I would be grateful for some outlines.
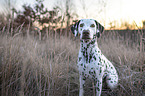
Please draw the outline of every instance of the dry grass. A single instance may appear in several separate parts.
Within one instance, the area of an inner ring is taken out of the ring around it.
[[[18,35],[14,37],[6,36],[0,36],[0,92],[1,96],[78,96],[79,86],[78,72],[76,67],[78,50],[79,50],[79,40],[73,40],[69,38],[61,36],[56,38],[50,37],[46,40],[42,41],[32,37],[23,37]],[[118,71],[119,75],[119,85],[117,89],[110,91],[107,89],[103,89],[102,96],[141,96],[145,95],[145,57],[144,50],[140,52],[140,45],[135,43],[131,44],[127,41],[123,41],[120,37],[113,34],[109,35],[103,36],[98,40],[99,46],[103,53],[109,60],[113,62],[114,65]],[[86,96],[92,96],[93,90],[88,90],[88,87],[84,89],[87,90]]]
[[[145,55],[143,47],[138,44],[134,42],[129,41],[131,40],[125,41],[121,38],[123,37],[119,37],[119,35],[115,33],[108,33],[111,35],[106,36],[102,36],[101,40],[100,41],[100,47],[107,58],[113,62],[114,66],[116,66],[117,70],[119,74],[119,86],[117,90],[115,90],[115,93],[119,95],[116,96],[141,96],[145,95],[145,91],[142,90],[145,90]],[[141,49],[143,50],[138,50]],[[110,95],[112,96],[112,94]]]

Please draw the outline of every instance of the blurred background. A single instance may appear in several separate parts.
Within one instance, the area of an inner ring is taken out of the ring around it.
[[[34,23],[32,24],[41,28],[41,29],[47,26],[51,23],[55,23],[55,26],[57,20],[57,26],[54,27],[65,27],[71,25],[73,20],[78,20],[82,18],[90,18],[95,19],[105,26],[105,28],[109,30],[110,29],[137,29],[137,25],[139,29],[140,28],[144,28],[145,24],[145,20],[144,5],[145,1],[141,0],[135,1],[137,0],[52,0],[24,0],[26,1],[20,0],[0,0],[0,9],[1,23],[0,27],[5,26],[6,20],[7,22],[10,18],[13,22],[13,23],[20,22],[17,20],[21,18],[26,20],[27,21],[21,20],[21,25],[24,21],[25,22],[25,26],[28,22]]]

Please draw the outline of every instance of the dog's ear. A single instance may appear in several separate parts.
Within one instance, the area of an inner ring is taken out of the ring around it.
[[[74,24],[71,28],[71,30],[75,37],[78,35],[78,27],[80,20]]]
[[[96,25],[96,29],[97,33],[96,31],[96,35],[99,39],[100,35],[100,32],[101,34],[104,30],[104,27],[98,22],[95,20]]]

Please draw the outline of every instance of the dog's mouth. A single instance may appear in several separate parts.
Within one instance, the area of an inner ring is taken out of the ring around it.
[[[91,40],[93,40],[88,36],[82,36],[82,40],[87,43],[88,42]]]
[[[91,39],[90,36],[84,36],[83,34],[82,39],[86,40]]]

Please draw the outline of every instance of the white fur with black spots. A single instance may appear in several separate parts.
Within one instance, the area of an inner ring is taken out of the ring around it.
[[[88,78],[92,78],[95,82],[94,81],[96,92],[96,96],[100,96],[101,94],[102,87],[102,83],[103,77],[106,77],[106,81],[109,88],[110,87],[112,89],[116,88],[118,83],[118,75],[116,70],[112,63],[102,54],[100,49],[98,48],[97,39],[95,39],[100,37],[100,32],[102,32],[104,31],[104,27],[99,23],[96,20],[92,19],[81,19],[75,24],[71,27],[71,30],[76,37],[79,33],[80,35],[80,40],[81,40],[79,53],[78,58],[78,67],[80,78],[79,76],[80,84],[79,96],[83,96],[83,89],[85,82],[86,79]]]

